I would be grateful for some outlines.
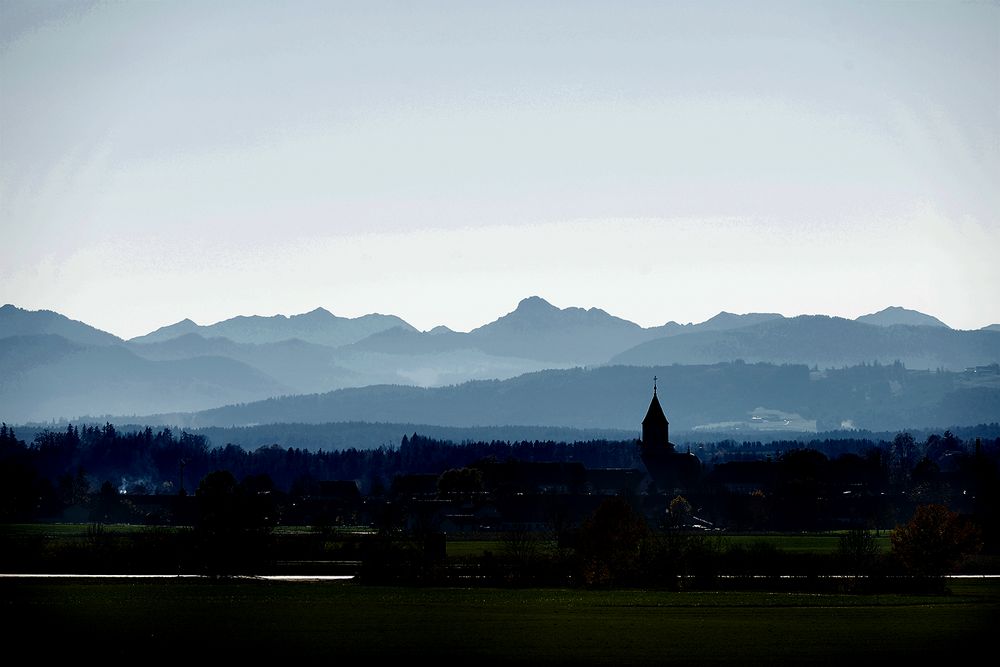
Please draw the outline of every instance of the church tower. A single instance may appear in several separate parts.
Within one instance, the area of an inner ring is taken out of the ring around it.
[[[669,424],[657,397],[656,378],[654,378],[654,392],[646,414],[642,422],[642,443],[644,448],[657,447],[672,448],[669,442],[669,434],[668,430]]]
[[[674,446],[669,440],[668,421],[657,397],[656,380],[654,376],[654,389],[652,398],[642,423],[642,437],[640,451],[642,460],[654,483],[654,487],[668,493],[677,493],[695,484],[701,476],[701,464],[698,458],[689,452],[685,454],[677,453]]]

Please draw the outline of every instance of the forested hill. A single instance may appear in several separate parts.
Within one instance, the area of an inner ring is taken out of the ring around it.
[[[978,374],[908,370],[901,365],[864,365],[828,371],[812,371],[805,365],[750,364],[737,362],[708,365],[645,367],[618,366],[536,372],[503,381],[478,381],[435,389],[384,385],[273,399],[193,413],[161,415],[144,418],[143,423],[180,425],[186,427],[231,426],[271,423],[316,423],[350,421],[416,423],[446,426],[532,425],[637,430],[649,402],[654,374],[659,377],[660,398],[674,432],[694,429],[735,431],[769,428],[809,431],[849,428],[884,430],[986,423],[1000,420],[1000,374],[992,367]]]

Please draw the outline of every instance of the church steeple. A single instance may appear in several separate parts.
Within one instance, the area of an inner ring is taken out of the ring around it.
[[[646,415],[642,421],[642,442],[645,447],[654,446],[669,446],[669,436],[668,432],[669,424],[657,396],[656,378],[654,375],[654,387],[653,396],[649,405]]]
[[[653,395],[642,423],[642,438],[640,449],[642,460],[652,480],[651,488],[661,490],[658,492],[674,493],[676,489],[685,489],[696,483],[700,475],[701,465],[697,457],[689,452],[685,454],[676,453],[674,445],[669,442],[669,425],[657,395],[656,378],[654,377]]]

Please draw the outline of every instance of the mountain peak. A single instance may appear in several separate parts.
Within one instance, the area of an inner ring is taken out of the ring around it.
[[[908,325],[913,326],[929,326],[949,328],[945,323],[934,317],[915,310],[911,310],[898,306],[890,306],[880,311],[857,317],[855,321],[878,326]]]
[[[558,308],[539,296],[531,296],[520,300],[516,309],[518,311],[529,311],[538,312],[558,310]]]
[[[150,343],[161,342],[187,334],[201,331],[203,328],[188,317],[175,323],[161,327],[150,333],[132,338],[129,342],[136,343]]]
[[[329,311],[322,307],[318,307],[310,311],[302,314],[298,317],[331,317],[334,315]]]

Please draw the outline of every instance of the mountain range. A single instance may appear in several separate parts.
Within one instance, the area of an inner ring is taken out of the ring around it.
[[[163,327],[143,336],[131,339],[134,344],[145,344],[165,341],[189,334],[197,334],[206,338],[225,338],[234,342],[256,344],[280,342],[295,339],[319,345],[337,347],[359,341],[375,333],[396,327],[408,330],[415,330],[401,318],[392,315],[370,314],[355,318],[339,317],[322,308],[318,308],[310,312],[291,316],[277,315],[269,317],[257,316],[239,316],[206,326],[199,325],[188,319]]]
[[[892,364],[898,360],[909,369],[961,370],[1000,362],[1000,325],[973,331],[954,330],[930,315],[895,307],[851,320],[820,315],[789,317],[773,313],[734,314],[723,312],[702,323],[644,327],[596,308],[559,308],[536,296],[522,300],[512,312],[467,333],[440,327],[422,332],[394,315],[371,314],[356,318],[339,317],[321,308],[297,316],[243,316],[204,326],[187,319],[127,341],[51,311],[27,311],[8,304],[0,310],[0,417],[12,423],[105,415],[143,415],[196,411],[271,398],[345,390],[385,385],[433,388],[487,380],[510,380],[541,371],[612,365],[640,366],[705,365],[732,362],[802,365],[819,371],[866,363]],[[389,418],[373,409],[366,417],[378,421]],[[587,427],[621,427],[588,422]],[[427,422],[413,414],[416,423]]]

